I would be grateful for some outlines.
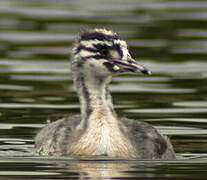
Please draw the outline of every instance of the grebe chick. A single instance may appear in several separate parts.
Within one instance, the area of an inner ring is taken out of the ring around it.
[[[35,139],[36,152],[38,155],[67,156],[106,156],[114,158],[131,158],[154,159],[175,159],[174,150],[169,140],[165,137],[159,134],[157,130],[147,123],[125,118],[118,118],[113,106],[110,93],[108,89],[108,85],[113,75],[122,73],[151,74],[146,68],[138,64],[130,55],[125,41],[120,39],[118,35],[112,31],[104,29],[94,29],[81,32],[73,46],[72,53],[72,60],[71,67],[73,78],[78,94],[81,106],[81,115],[70,116],[47,125],[39,132]]]

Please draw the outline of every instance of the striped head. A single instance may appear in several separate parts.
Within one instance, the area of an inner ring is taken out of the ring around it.
[[[94,72],[98,76],[106,76],[115,74],[120,73],[128,73],[147,74],[151,73],[144,67],[140,65],[133,59],[132,59],[127,47],[127,43],[123,40],[120,39],[118,35],[114,32],[109,30],[103,29],[92,29],[83,32],[79,35],[73,47],[72,54],[73,55],[72,68],[73,71],[79,71],[84,72],[82,71]]]

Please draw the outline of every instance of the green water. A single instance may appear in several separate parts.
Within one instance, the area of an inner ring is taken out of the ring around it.
[[[58,1],[52,0],[0,0],[0,7],[0,179],[25,178],[42,179],[63,179],[100,178],[145,179],[160,178],[164,179],[203,178],[207,176],[207,79],[207,1],[151,1],[129,0],[125,1],[117,0],[94,1],[90,0],[83,1],[62,0]],[[134,76],[130,75],[115,76],[110,86],[116,110],[120,115],[151,123],[164,134],[170,135],[178,160],[174,161],[153,161],[127,160],[99,159],[85,159],[79,160],[68,157],[54,158],[35,157],[33,154],[34,146],[33,138],[38,131],[48,120],[53,121],[70,113],[79,113],[79,102],[73,87],[69,65],[69,57],[71,44],[81,28],[104,27],[115,30],[128,42],[131,55],[153,72],[152,76]]]

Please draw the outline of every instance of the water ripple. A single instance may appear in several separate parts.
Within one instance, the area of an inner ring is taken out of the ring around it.
[[[45,42],[46,43],[50,43],[55,42],[53,43],[62,42],[67,42],[67,43],[71,42],[74,38],[76,36],[69,34],[55,34],[49,33],[51,34],[46,33],[42,33],[28,32],[8,32],[4,33],[0,33],[0,41],[5,41],[11,43],[17,44],[24,43],[41,43]]]
[[[21,91],[30,91],[34,88],[27,86],[14,85],[10,85],[6,84],[7,85],[0,84],[0,90],[6,90]]]
[[[205,101],[184,101],[180,102],[174,102],[173,105],[176,106],[192,107],[207,107],[207,102]]]
[[[142,83],[133,84],[121,83],[123,84],[110,85],[110,90],[114,92],[138,92],[142,91],[146,92],[159,93],[192,93],[196,91],[196,89],[182,88],[172,88],[167,86],[170,86],[166,84],[164,85],[160,84],[153,85],[155,84],[144,83],[140,84]]]
[[[154,113],[167,114],[165,113],[170,114],[186,114],[201,113],[206,113],[207,111],[207,109],[205,108],[165,108],[167,109],[163,108],[159,108],[155,109],[136,109],[124,110],[125,112],[132,113]]]

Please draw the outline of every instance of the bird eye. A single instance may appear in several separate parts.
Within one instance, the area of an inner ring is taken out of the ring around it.
[[[108,54],[108,50],[106,48],[102,48],[100,51],[101,55],[107,56]]]
[[[109,46],[107,45],[99,44],[95,44],[93,45],[98,52],[99,53],[103,56],[108,56],[109,53],[108,52]]]

